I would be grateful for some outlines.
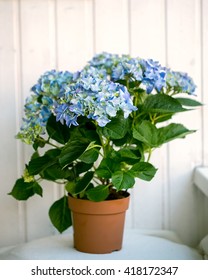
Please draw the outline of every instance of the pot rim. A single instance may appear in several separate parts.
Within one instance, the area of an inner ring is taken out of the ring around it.
[[[101,201],[102,202],[97,202],[84,199],[75,198],[69,195],[68,196],[68,205],[72,212],[75,212],[85,214],[103,215],[108,214],[116,214],[121,213],[127,210],[129,206],[130,194],[128,193],[129,194],[125,197],[117,199]]]

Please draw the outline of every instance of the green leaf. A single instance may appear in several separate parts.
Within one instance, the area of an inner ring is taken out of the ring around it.
[[[87,148],[89,144],[89,142],[85,140],[78,139],[74,139],[70,141],[69,141],[63,149],[60,155],[59,160],[60,165],[63,167],[70,164],[75,160],[79,158]]]
[[[91,148],[93,149],[89,149],[82,154],[82,155],[78,158],[82,161],[89,164],[92,163],[94,163],[98,158],[99,154],[99,150],[96,148]]]
[[[37,151],[32,154],[31,159],[34,159],[40,157],[39,153]]]
[[[67,196],[65,196],[53,203],[49,210],[49,216],[52,223],[57,230],[61,233],[66,230],[66,229],[72,225],[71,214],[71,212],[68,206],[68,200]]]
[[[57,156],[61,153],[60,149],[50,149],[52,150],[48,150],[43,156],[39,156],[38,153],[33,154],[29,163],[27,167],[28,171],[30,175],[36,175],[40,173],[50,166],[54,164],[57,160]]]
[[[103,201],[108,197],[109,193],[109,187],[105,185],[101,185],[97,186],[86,191],[87,198],[92,201],[99,202],[99,201]]]
[[[147,162],[141,162],[134,164],[130,170],[130,171],[134,177],[137,177],[143,180],[150,181],[154,176],[157,170],[153,165]]]
[[[135,180],[131,173],[127,171],[116,171],[112,176],[112,182],[115,188],[119,191],[119,190],[132,188],[134,186]]]
[[[103,135],[108,138],[113,139],[119,139],[123,138],[126,134],[128,130],[129,126],[128,117],[126,120],[121,113],[119,115],[111,120],[103,129]]]
[[[166,143],[178,138],[183,138],[187,135],[195,132],[195,130],[190,130],[185,127],[181,124],[172,123],[167,126],[159,128],[158,131],[158,137],[160,141],[160,144]]]
[[[33,188],[34,192],[35,193],[42,197],[42,195],[43,191],[41,186],[36,182],[33,184]]]
[[[46,143],[44,139],[43,138],[39,136],[39,137],[36,138],[33,145],[34,150],[37,150],[39,146],[40,147],[43,148],[44,147]]]
[[[31,160],[29,163],[27,168],[30,175],[36,175],[40,173],[40,172],[44,170],[44,168],[45,168],[51,165],[52,163],[50,162],[50,158],[47,156],[41,156],[43,157],[39,157]]]
[[[33,175],[40,174],[41,177],[47,180],[51,180],[53,181],[58,179],[62,179],[70,177],[72,177],[72,171],[67,168],[62,168],[59,163],[58,160],[58,156],[60,155],[61,151],[60,149],[50,149],[52,150],[48,150],[41,158],[38,154],[35,157],[33,153],[33,155],[30,162],[29,161],[28,171],[29,169],[29,174]]]
[[[82,138],[88,139],[89,142],[93,142],[97,144],[97,145],[101,145],[99,136],[97,132],[97,126],[88,119],[85,117],[79,117],[79,126],[76,127],[79,133]],[[84,121],[81,121],[82,120]]]
[[[35,194],[42,196],[42,189],[40,185],[35,181],[29,182],[24,182],[24,180],[25,179],[21,178],[16,181],[14,186],[12,190],[9,194],[10,195],[12,195],[15,199],[20,200],[27,200],[27,199]]]
[[[64,124],[63,126],[59,120],[57,123],[56,118],[54,115],[51,115],[48,120],[47,122],[46,129],[50,138],[51,138],[62,144],[63,144],[67,143],[70,137],[70,131],[68,127]]]
[[[155,95],[149,95],[146,99],[143,106],[143,110],[149,113],[158,113],[165,114],[170,113],[174,114],[174,113],[186,111],[186,109],[184,109],[179,101],[172,97],[165,94],[157,94]]]
[[[129,135],[128,131],[123,138],[119,139],[114,139],[112,140],[114,145],[120,147],[126,144],[127,142],[128,144],[130,140],[131,142],[131,135]]]
[[[136,163],[137,162],[141,159],[141,155],[139,150],[134,148],[123,148],[119,150],[118,151],[117,153],[118,159],[120,162],[124,162],[131,165]]]
[[[91,169],[93,165],[93,163],[88,164],[83,162],[78,162],[75,166],[74,164],[73,171],[76,176],[81,174]]]
[[[158,133],[156,126],[150,123],[152,122],[145,120],[140,123],[137,124],[133,129],[133,137],[138,140],[146,144],[150,147],[158,147],[159,144]]]
[[[86,190],[86,189],[90,183],[93,177],[94,173],[95,172],[90,171],[86,173],[85,173],[83,177],[79,180],[78,180],[74,189],[73,188],[73,193],[70,194],[73,196],[75,196],[79,194],[85,190]]]
[[[169,125],[164,127],[158,128],[152,124],[151,123],[150,121],[144,121],[138,124],[137,124],[135,128],[133,128],[133,137],[138,140],[144,143],[150,147],[152,148],[161,146],[163,144],[178,138],[183,138],[187,135],[191,133],[195,132],[195,130],[189,130],[182,125],[173,123]]]
[[[40,173],[41,177],[45,179],[55,181],[53,180],[63,179],[73,176],[72,171],[71,171],[67,168],[64,169],[57,163],[54,164],[45,169]]]
[[[60,155],[61,151],[61,149],[58,149],[54,148],[56,149],[51,149],[47,151],[46,151],[45,155],[49,156],[51,160],[52,159],[53,159]]]
[[[115,161],[111,158],[103,158],[99,166],[98,167],[95,172],[98,176],[98,177],[108,179],[112,177],[112,173],[119,169],[120,165],[119,163]]]
[[[65,186],[66,191],[71,194],[75,193],[76,191],[75,190],[76,186],[76,182],[74,181],[71,181],[67,182],[67,184]]]
[[[202,106],[203,104],[198,101],[195,100],[190,98],[177,98],[176,97],[177,101],[179,101],[181,105],[189,107],[193,107]]]

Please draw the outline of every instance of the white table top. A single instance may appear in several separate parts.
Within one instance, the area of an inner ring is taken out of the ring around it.
[[[71,260],[114,260],[167,260],[198,260],[202,259],[202,256],[198,250],[189,247],[180,243],[180,241],[174,233],[169,231],[143,231],[126,229],[124,235],[122,250],[107,254],[88,254],[79,252],[73,248],[73,234],[69,233],[60,235],[55,235],[38,239],[7,249],[0,249],[0,259],[11,259],[15,260],[20,259],[27,260]]]

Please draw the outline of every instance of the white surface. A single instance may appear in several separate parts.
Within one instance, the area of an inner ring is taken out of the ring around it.
[[[173,232],[165,231],[150,231],[142,232],[138,230],[126,230],[125,232],[122,250],[114,252],[110,254],[88,254],[79,252],[73,248],[73,242],[72,233],[65,235],[57,235],[35,240],[28,243],[11,248],[0,250],[0,259],[25,260],[37,259],[46,260],[54,259],[71,260],[69,259],[78,260],[90,259],[103,260],[115,259],[122,260],[122,259],[143,260],[198,260],[202,259],[202,254],[195,249],[193,249],[180,243],[179,239]]]
[[[194,182],[199,189],[208,197],[208,167],[197,167],[194,173]]]

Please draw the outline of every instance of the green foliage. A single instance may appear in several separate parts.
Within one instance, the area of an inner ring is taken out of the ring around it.
[[[135,180],[130,171],[124,171],[120,170],[122,171],[116,171],[112,176],[112,182],[115,187],[118,191],[124,189],[128,189],[133,187],[135,182]]]
[[[25,182],[23,178],[19,178],[21,179],[18,179],[13,187],[11,192],[8,194],[11,195],[16,199],[19,200],[27,200],[27,199],[35,194],[42,196],[42,189],[40,185],[35,181],[27,182]]]
[[[67,166],[71,164],[81,156],[86,150],[89,144],[89,142],[84,139],[71,139],[73,140],[69,140],[69,142],[63,148],[59,157],[59,162],[62,167],[63,167]]]
[[[176,98],[176,100],[180,102],[182,106],[191,107],[195,107],[204,105],[202,103],[196,100],[189,98],[185,98],[179,97],[181,98]]]
[[[58,155],[60,155],[60,150],[58,149],[53,149],[48,151],[42,156],[37,156],[32,158],[29,163],[27,168],[30,175],[36,175],[40,173],[57,162],[58,160]]]
[[[168,98],[160,97],[160,102],[156,104],[156,98],[148,96],[145,100],[142,114],[138,111],[135,115],[135,121],[130,119],[126,119],[120,114],[112,119],[112,121],[103,128],[96,128],[93,125],[88,131],[84,130],[82,126],[71,130],[65,125],[56,122],[51,116],[47,125],[47,130],[50,138],[59,143],[57,144],[50,143],[55,147],[48,150],[42,155],[39,154],[38,150],[45,147],[50,144],[49,140],[39,139],[34,146],[35,151],[26,167],[28,178],[33,178],[31,182],[26,182],[23,177],[17,180],[12,190],[9,194],[19,200],[26,200],[33,195],[37,194],[42,196],[42,189],[37,180],[44,179],[65,184],[65,190],[74,197],[88,199],[97,202],[107,199],[111,192],[112,188],[118,192],[122,190],[127,190],[134,187],[135,182],[135,178],[148,181],[152,180],[156,173],[157,169],[150,163],[145,161],[145,154],[162,145],[177,138],[183,138],[190,133],[195,131],[189,130],[182,125],[173,123],[162,127],[157,127],[157,122],[163,118],[166,119],[172,116],[174,112],[184,111],[181,104],[196,106],[196,104],[186,100],[174,101],[170,97],[170,105],[165,104]],[[53,225],[61,232],[68,228],[71,224],[71,218],[66,199],[68,198],[65,196],[54,203],[49,210],[49,216]],[[101,157],[98,164],[99,154]]]
[[[175,139],[181,138],[185,138],[188,134],[195,132],[195,130],[190,130],[186,128],[181,124],[177,124],[173,123],[166,126],[167,127],[162,127],[158,129],[158,133],[159,143],[161,145],[165,143],[169,142]]]
[[[143,180],[150,181],[154,177],[157,170],[153,165],[147,162],[139,162],[135,164],[134,164],[130,170],[131,174],[135,177],[139,178]]]
[[[97,188],[91,188],[86,191],[87,198],[92,201],[99,202],[104,200],[108,197],[110,192],[108,186],[104,185],[99,185],[97,186],[95,187]]]
[[[42,196],[42,188],[40,184],[42,180],[48,180],[59,184],[64,187],[65,195],[50,207],[49,216],[53,225],[61,232],[68,228],[72,223],[66,193],[76,198],[91,200],[97,202],[113,198],[120,198],[121,193],[134,187],[136,178],[147,181],[152,180],[158,169],[151,164],[151,155],[154,149],[159,148],[164,144],[179,138],[183,138],[196,130],[190,130],[182,125],[171,121],[172,117],[176,114],[192,110],[203,104],[191,98],[180,96],[180,93],[193,94],[195,86],[189,76],[165,69],[157,63],[131,59],[127,56],[120,58],[115,56],[112,61],[107,57],[107,65],[99,66],[103,59],[101,55],[101,61],[95,59],[95,67],[101,67],[101,72],[96,72],[94,67],[88,76],[89,64],[82,72],[84,79],[80,82],[77,74],[73,75],[67,72],[49,72],[38,81],[43,83],[32,88],[36,91],[26,105],[26,123],[16,137],[33,146],[34,152],[26,166],[23,176],[16,181],[9,195],[18,200],[26,200],[34,195]],[[109,74],[105,77],[103,69]],[[109,60],[113,65],[109,68]],[[95,81],[91,76],[95,73]]]
[[[176,99],[168,95],[162,94],[158,94],[156,95],[149,95],[146,99],[143,106],[143,111],[148,113],[154,114],[152,113],[165,114],[174,114],[180,112],[186,111],[185,107],[184,109],[180,102]]]
[[[152,148],[158,146],[160,140],[158,138],[158,131],[155,125],[153,125],[150,121],[146,120],[145,120],[140,123],[137,124],[133,129],[133,137],[143,143]]]
[[[137,124],[133,130],[133,137],[146,145],[147,147],[152,148],[160,147],[163,144],[178,138],[183,138],[187,135],[196,131],[190,130],[186,128],[182,125],[173,123],[168,125],[164,127],[157,128],[155,124],[154,126],[150,121],[145,120]]]
[[[128,119],[125,119],[122,114],[119,114],[117,117],[112,119],[110,123],[109,123],[104,127],[102,131],[103,135],[107,138],[114,139],[122,139],[126,134],[129,128],[129,123]]]
[[[78,180],[77,181],[69,190],[69,186],[68,185],[68,190],[72,196],[76,197],[81,194],[82,197],[84,191],[86,190],[90,183],[93,177],[94,173],[95,172],[89,171],[85,173],[83,177]]]
[[[109,157],[110,158],[103,158],[100,164],[95,171],[98,176],[98,177],[106,179],[110,179],[111,178],[113,173],[117,170],[120,170],[120,164],[116,161],[113,159]]]
[[[51,115],[48,120],[46,128],[48,134],[50,138],[56,141],[61,144],[63,144],[67,143],[70,137],[70,131],[67,127],[63,125],[59,122],[57,122],[55,116]]]
[[[65,196],[53,203],[49,210],[49,216],[54,227],[61,233],[66,230],[66,229],[72,225],[71,214],[71,212],[68,206],[67,197],[68,196]]]

